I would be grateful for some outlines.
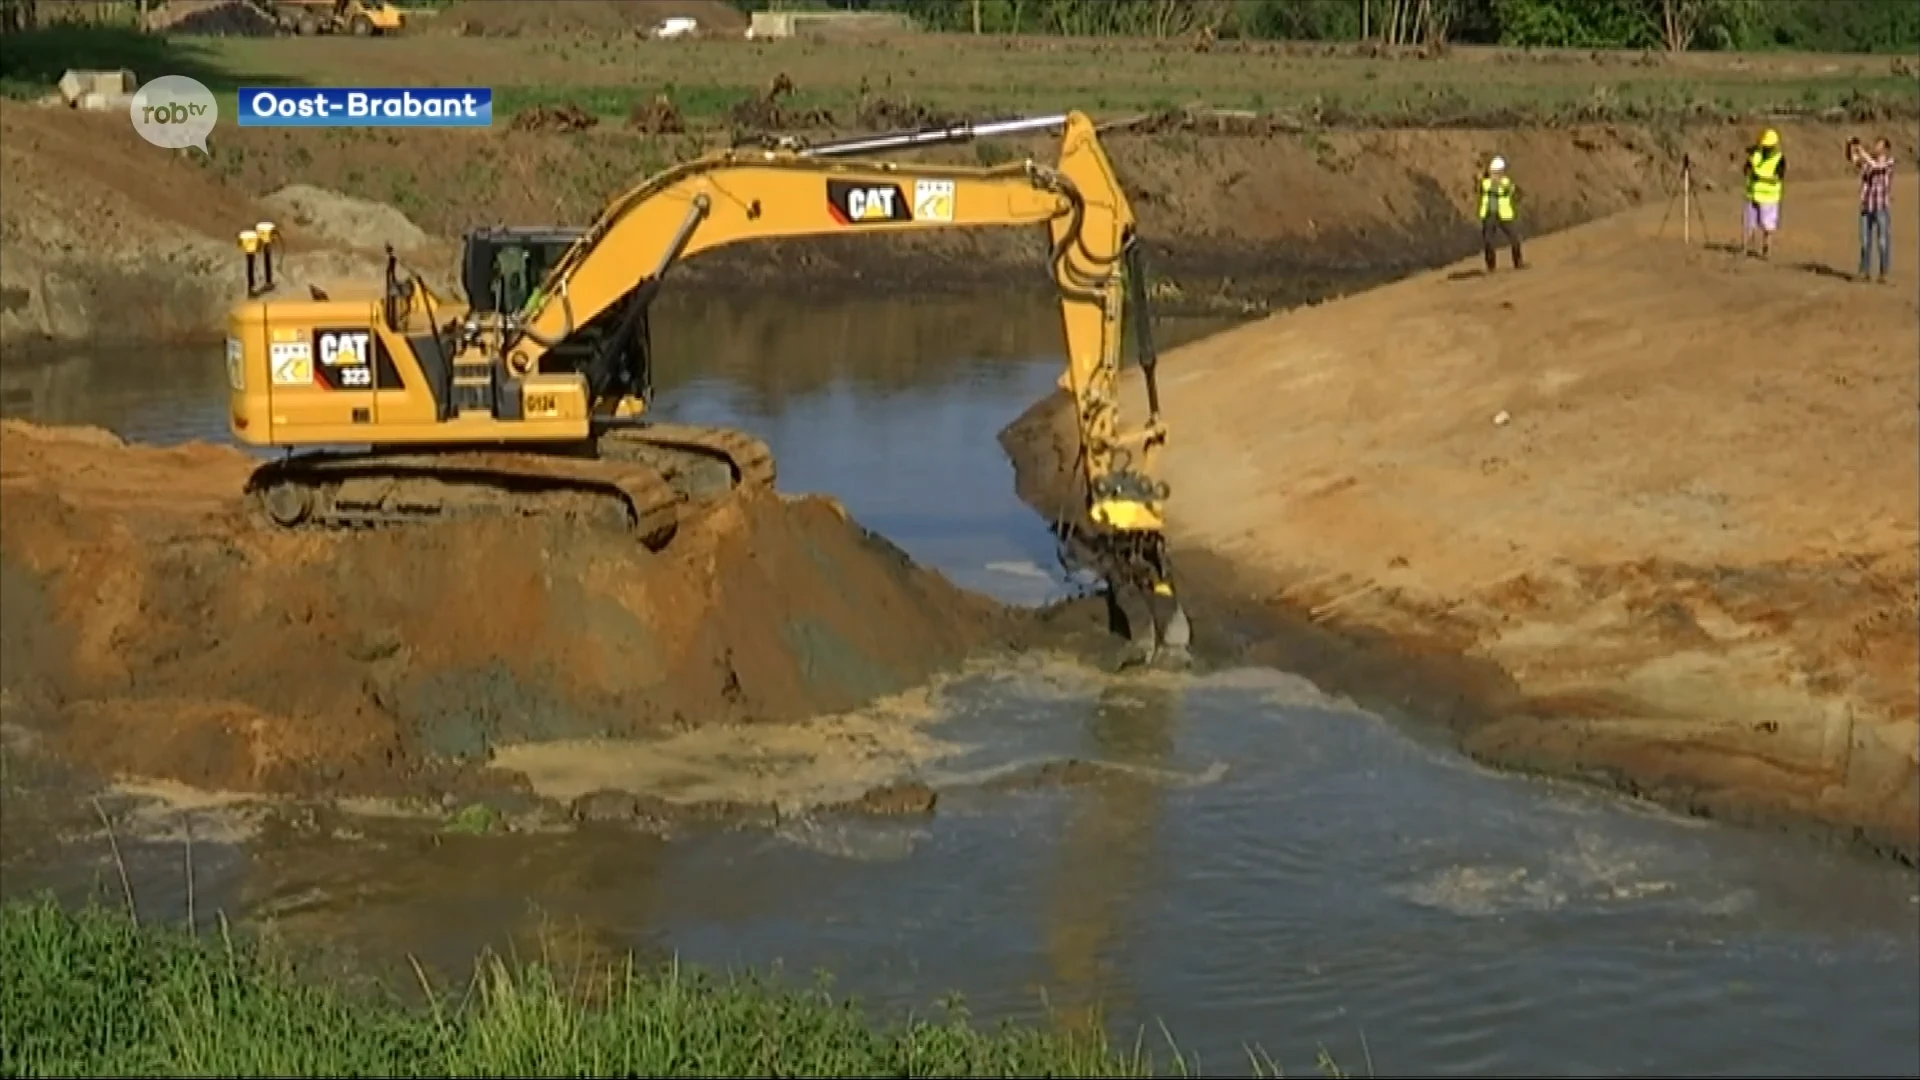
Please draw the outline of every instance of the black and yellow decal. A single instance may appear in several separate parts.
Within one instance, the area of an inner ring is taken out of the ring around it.
[[[829,179],[827,185],[829,209],[835,221],[844,225],[854,225],[913,221],[913,206],[899,185],[888,183],[864,183],[852,181]]]
[[[315,381],[329,390],[346,391],[399,390],[404,388],[396,367],[377,336],[367,326],[340,328],[315,328],[312,335]]]

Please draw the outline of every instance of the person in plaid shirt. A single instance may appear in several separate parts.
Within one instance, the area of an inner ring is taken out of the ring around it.
[[[1880,283],[1887,282],[1890,259],[1890,198],[1894,160],[1889,139],[1882,137],[1877,140],[1871,154],[1856,140],[1849,145],[1849,157],[1859,171],[1861,182],[1860,209],[1860,250],[1857,280],[1868,281],[1871,257],[1877,246]]]

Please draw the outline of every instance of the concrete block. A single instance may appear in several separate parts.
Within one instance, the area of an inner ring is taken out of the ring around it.
[[[131,93],[112,93],[90,92],[83,95],[74,103],[74,107],[88,111],[115,111],[126,112],[130,110],[133,97]]]
[[[130,96],[138,89],[138,83],[134,73],[127,69],[107,70],[69,69],[56,84],[62,97],[69,104],[78,104],[81,99],[89,94]]]

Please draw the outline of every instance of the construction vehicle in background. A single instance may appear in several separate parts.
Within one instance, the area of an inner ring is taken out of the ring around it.
[[[259,0],[258,4],[283,32],[304,36],[320,34],[349,34],[355,36],[380,36],[398,33],[404,29],[405,15],[398,7],[383,0]]]
[[[1165,487],[1153,463],[1164,443],[1146,292],[1133,215],[1090,119],[1075,114],[932,129],[809,145],[790,139],[712,153],[668,169],[614,198],[587,229],[481,229],[466,236],[461,271],[465,306],[444,301],[389,256],[386,280],[351,295],[278,296],[270,265],[278,236],[269,222],[240,234],[248,261],[249,298],[230,311],[227,359],[233,436],[246,445],[304,450],[260,467],[248,484],[258,507],[278,526],[383,526],[477,514],[557,513],[631,530],[651,548],[664,544],[685,514],[737,487],[772,487],[776,470],[767,446],[743,432],[653,422],[649,306],[675,265],[700,252],[745,241],[995,226],[1045,226],[1051,241],[1048,263],[1062,307],[1067,363],[1059,384],[1072,395],[1079,440],[1075,520],[1058,522],[1064,561],[1101,577],[1118,620],[1144,660],[1183,660],[1190,631],[1174,592],[1164,528]],[[873,160],[880,152],[1051,128],[1064,131],[1058,163],[968,167]],[[1144,424],[1122,428],[1118,384],[1128,314],[1150,406]],[[256,285],[255,258],[265,261],[266,282]]]

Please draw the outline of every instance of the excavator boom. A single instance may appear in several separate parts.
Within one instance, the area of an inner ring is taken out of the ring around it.
[[[1084,520],[1064,523],[1071,549],[1119,590],[1145,598],[1147,621],[1123,610],[1142,649],[1184,654],[1188,626],[1175,601],[1164,535],[1164,487],[1152,460],[1164,443],[1134,217],[1090,119],[1076,111],[1056,117],[919,131],[809,146],[790,141],[713,153],[667,169],[614,198],[585,230],[486,230],[468,237],[464,310],[444,306],[421,285],[401,282],[392,263],[379,303],[362,302],[353,324],[330,297],[288,304],[256,297],[235,310],[229,366],[237,366],[233,415],[238,438],[263,445],[378,444],[375,453],[328,459],[335,475],[428,476],[436,454],[464,453],[463,476],[480,477],[516,454],[518,482],[538,470],[530,459],[570,453],[619,460],[599,473],[581,461],[551,470],[562,487],[615,495],[632,527],[659,537],[684,506],[659,509],[662,500],[699,501],[682,468],[661,455],[688,454],[724,461],[736,483],[772,483],[772,465],[763,445],[735,434],[679,429],[672,439],[641,420],[651,396],[650,302],[677,263],[703,252],[746,241],[986,227],[1044,227],[1050,240],[1048,266],[1062,306],[1067,364],[1061,383],[1073,399],[1085,493]],[[870,156],[883,151],[1042,128],[1064,132],[1058,162],[979,167],[889,162]],[[309,455],[270,468],[258,484],[275,521],[298,522],[312,515]],[[1131,313],[1149,392],[1149,415],[1133,429],[1122,427],[1117,394],[1125,315]],[[308,341],[325,393],[313,394],[279,364]],[[375,500],[373,518],[391,517],[392,500]],[[678,483],[647,485],[648,468]]]

